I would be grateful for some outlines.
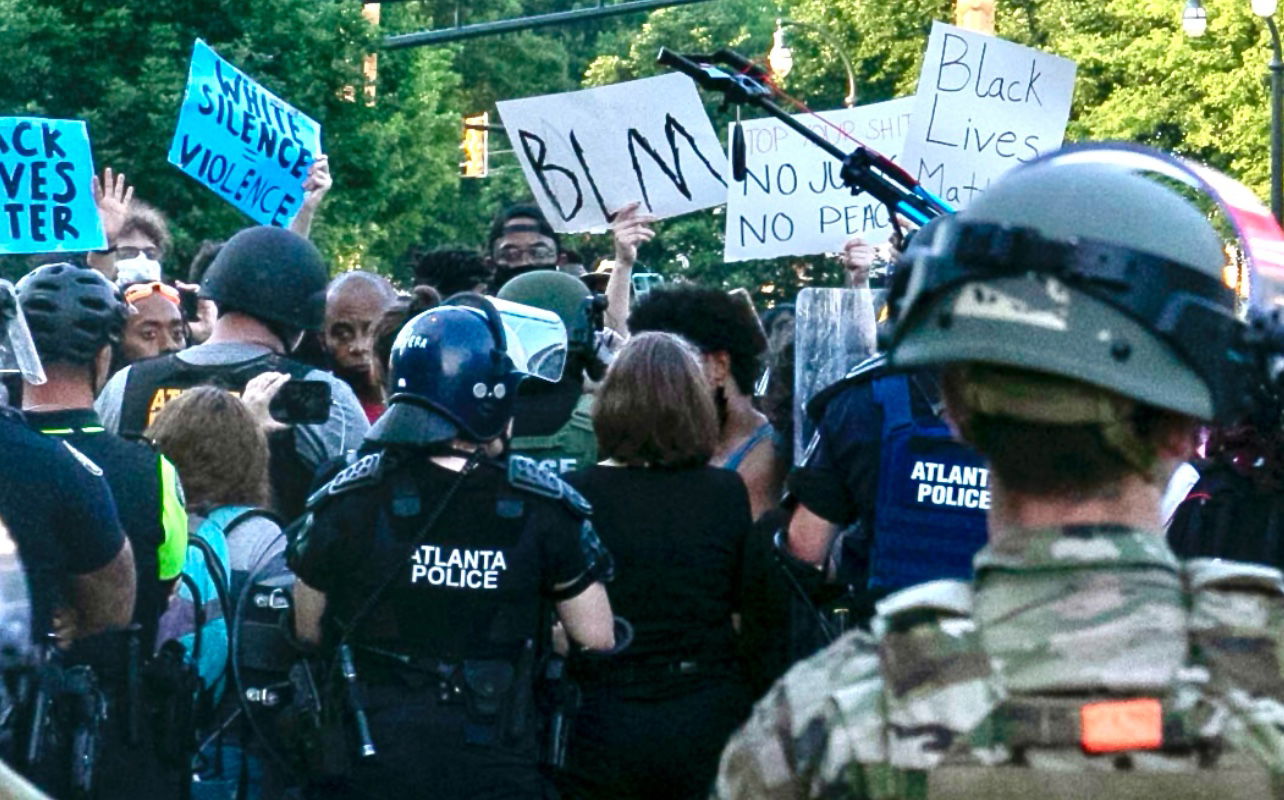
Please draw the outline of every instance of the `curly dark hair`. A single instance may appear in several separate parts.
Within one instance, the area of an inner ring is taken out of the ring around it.
[[[760,326],[751,310],[727,293],[717,289],[687,286],[651,291],[638,302],[627,321],[630,332],[661,331],[678,334],[688,340],[704,353],[726,352],[730,358],[730,368],[737,387],[743,394],[752,395],[761,366],[760,357],[767,347]]]
[[[409,256],[416,284],[432,286],[442,298],[464,291],[474,291],[480,284],[487,284],[493,279],[494,269],[478,251],[457,247],[444,247],[431,249],[414,249]]]

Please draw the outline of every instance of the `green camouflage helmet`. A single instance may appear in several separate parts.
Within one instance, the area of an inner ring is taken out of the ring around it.
[[[569,349],[583,353],[593,352],[595,327],[593,319],[594,296],[585,284],[576,277],[554,270],[536,270],[516,276],[505,284],[496,295],[501,299],[554,312],[562,320],[567,332]]]
[[[1199,327],[1233,325],[1234,295],[1220,281],[1225,258],[1222,242],[1205,216],[1182,197],[1158,183],[1118,167],[1085,161],[1059,164],[1038,163],[1010,172],[960,214],[934,222],[903,258],[912,270],[891,341],[890,361],[899,368],[970,362],[1042,372],[1099,387],[1142,403],[1201,419],[1211,419],[1222,412],[1211,363],[1235,359],[1236,354],[1209,347],[1201,354]],[[935,284],[937,291],[921,291],[944,271],[965,279]],[[1115,287],[1097,277],[1108,267],[1122,278]],[[1169,331],[1164,333],[1147,319],[1163,320]]]

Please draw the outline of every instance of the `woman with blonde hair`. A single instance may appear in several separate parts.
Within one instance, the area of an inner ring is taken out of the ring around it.
[[[593,414],[602,464],[567,476],[594,506],[594,527],[616,561],[616,576],[609,588],[613,610],[633,624],[636,638],[625,652],[607,661],[584,658],[571,663],[584,695],[574,726],[560,787],[567,798],[687,798],[707,795],[723,744],[747,713],[751,699],[736,656],[736,634],[732,618],[739,610],[741,561],[752,523],[747,489],[737,472],[708,466],[719,436],[717,414],[695,349],[673,334],[654,332],[636,335],[619,351],[598,392]]]

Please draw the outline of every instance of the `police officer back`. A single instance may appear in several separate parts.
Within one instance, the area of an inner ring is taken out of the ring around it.
[[[1284,674],[1277,659],[1284,596],[1278,571],[1230,562],[1178,562],[1163,538],[1159,501],[1170,474],[1188,454],[1197,420],[1229,415],[1242,396],[1231,390],[1244,370],[1233,296],[1220,282],[1223,247],[1203,214],[1171,189],[1083,152],[1012,171],[961,213],[936,227],[931,247],[920,251],[891,343],[894,366],[944,365],[946,408],[960,432],[989,461],[992,494],[988,545],[976,556],[974,582],[937,581],[891,595],[880,604],[872,636],[856,631],[793,670],[771,691],[724,753],[717,792],[721,797],[988,798],[1113,798],[1280,797],[1284,726],[1275,712],[1284,698]]]
[[[392,354],[390,408],[370,431],[364,454],[314,493],[288,559],[298,576],[295,617],[298,633],[351,664],[367,691],[363,711],[368,719],[369,740],[348,781],[334,791],[338,796],[541,797],[543,787],[538,766],[540,725],[532,694],[554,609],[572,639],[589,648],[608,649],[613,645],[613,620],[600,578],[608,563],[588,520],[588,505],[560,479],[524,458],[496,459],[511,420],[516,392],[528,356],[548,360],[508,331],[490,300],[464,295],[472,305],[444,305],[417,316],[399,334]],[[526,309],[560,327],[554,315]]]

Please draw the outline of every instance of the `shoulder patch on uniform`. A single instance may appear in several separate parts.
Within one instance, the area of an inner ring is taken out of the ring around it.
[[[912,624],[914,620],[926,618],[970,617],[972,611],[972,588],[968,582],[954,580],[934,580],[892,594],[877,603],[875,623],[877,632],[881,633],[900,624]]]
[[[525,456],[511,455],[508,461],[507,478],[512,487],[552,499],[560,500],[578,516],[585,517],[591,515],[591,506],[583,496],[551,470],[541,466],[538,462]]]
[[[101,478],[104,474],[103,470],[91,459],[66,441],[61,441],[62,445],[92,474]]]
[[[357,460],[339,472],[326,484],[311,495],[307,502],[307,507],[312,508],[327,498],[364,486],[372,485],[378,482],[383,473],[383,451],[369,454]]]

